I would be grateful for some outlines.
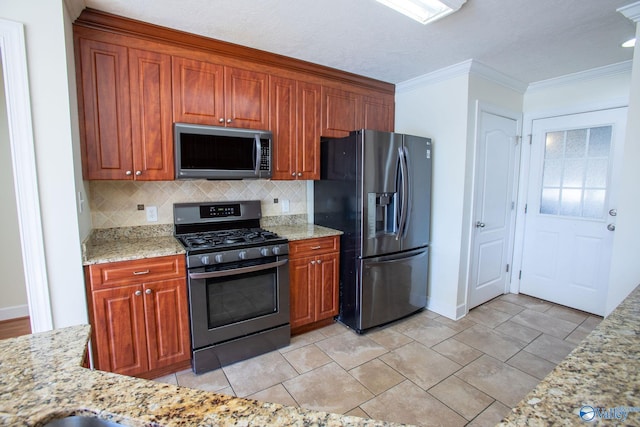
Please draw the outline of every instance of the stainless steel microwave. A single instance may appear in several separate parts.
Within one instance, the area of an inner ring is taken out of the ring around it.
[[[206,179],[225,180],[270,178],[272,174],[272,135],[271,131],[231,128],[181,123],[174,123],[174,136],[175,150],[174,154],[176,179]]]

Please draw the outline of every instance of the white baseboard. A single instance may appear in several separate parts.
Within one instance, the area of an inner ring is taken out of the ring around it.
[[[26,305],[14,306],[10,307],[0,308],[0,321],[30,316],[29,315],[28,305],[24,304]]]
[[[427,309],[448,318],[452,320],[457,320],[456,307],[451,306],[448,304],[444,304],[438,301],[433,300],[432,298],[428,297],[427,300]]]

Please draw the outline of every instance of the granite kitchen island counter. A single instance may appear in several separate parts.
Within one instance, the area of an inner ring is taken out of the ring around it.
[[[121,423],[128,426],[278,426],[392,426],[396,424],[267,403],[181,387],[105,372],[91,370],[81,367],[90,330],[89,326],[82,325],[0,341],[0,426],[41,426],[51,420],[72,415],[92,416]]]
[[[592,421],[590,425],[640,425],[640,285],[545,378],[523,400],[499,426],[565,426],[580,425],[587,421]],[[624,419],[623,408],[630,409]]]

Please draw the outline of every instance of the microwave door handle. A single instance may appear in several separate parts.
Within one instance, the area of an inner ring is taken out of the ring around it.
[[[256,151],[255,162],[255,167],[254,172],[257,177],[259,174],[261,155],[261,142],[258,134],[256,134],[255,137],[255,147]]]

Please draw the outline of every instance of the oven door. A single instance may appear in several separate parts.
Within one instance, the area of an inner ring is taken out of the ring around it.
[[[288,260],[286,255],[198,268],[190,270],[188,276],[192,339],[192,345],[194,350],[281,326],[289,323],[289,279]]]

